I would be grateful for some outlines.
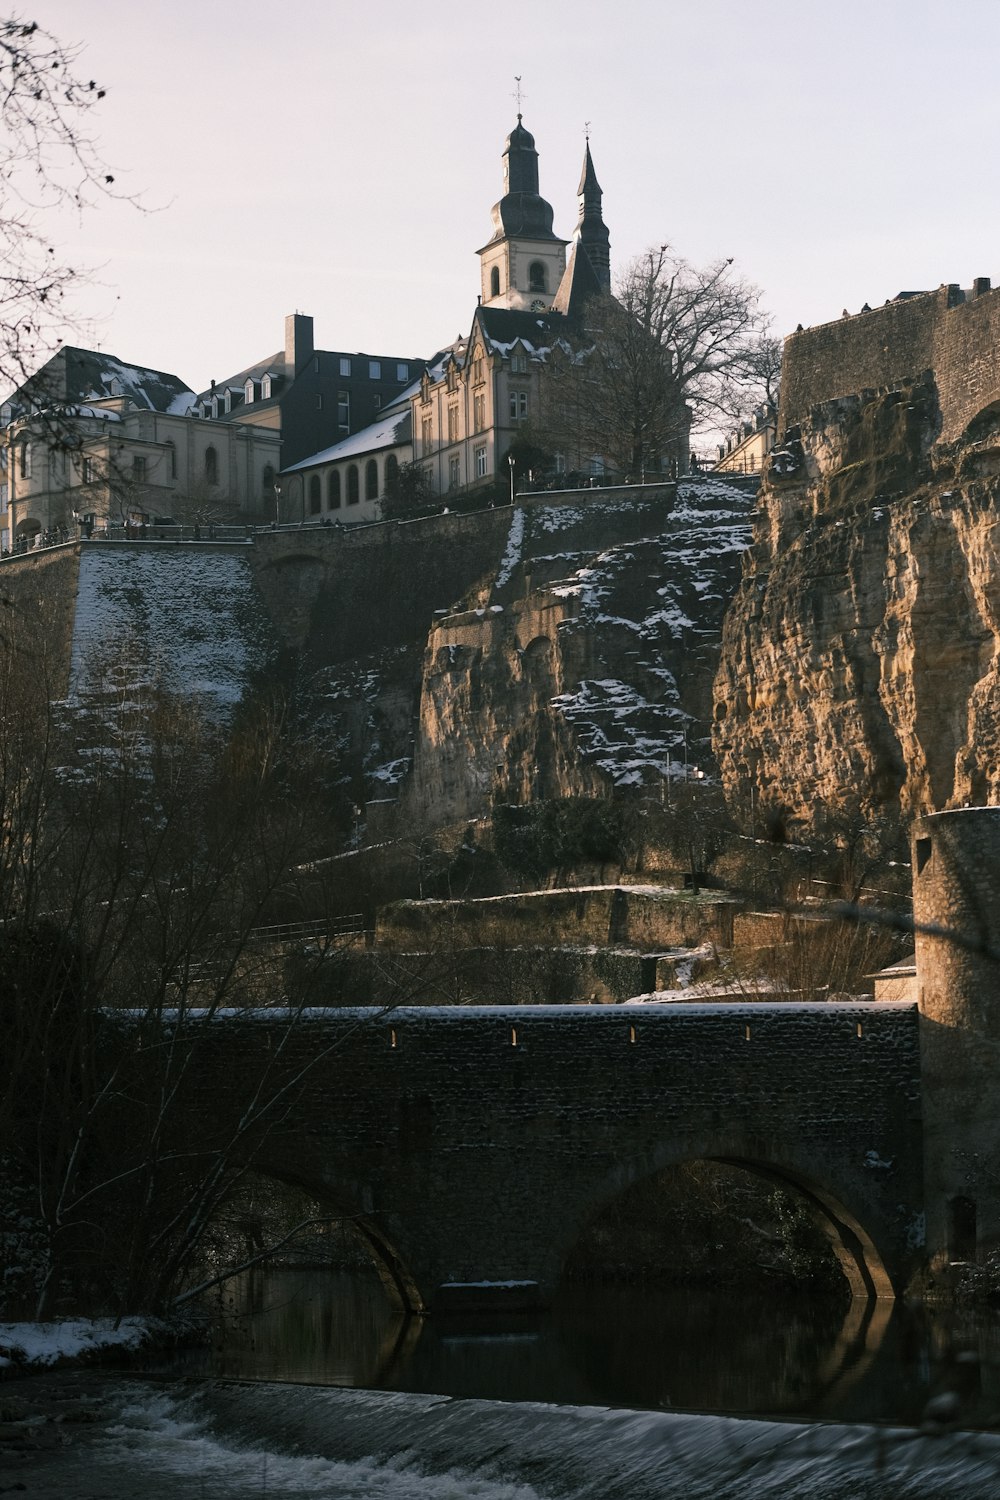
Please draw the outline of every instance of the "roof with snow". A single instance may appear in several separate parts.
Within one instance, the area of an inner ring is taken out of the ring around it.
[[[183,381],[170,373],[127,363],[114,355],[65,345],[10,398],[12,406],[20,411],[64,403],[82,404],[88,401],[125,397],[138,408],[173,414],[186,412],[193,400],[193,393]]]
[[[379,419],[339,442],[283,469],[282,473],[287,474],[324,464],[358,457],[407,443],[411,440],[412,427],[409,400],[418,385],[404,391],[393,405],[384,409]]]

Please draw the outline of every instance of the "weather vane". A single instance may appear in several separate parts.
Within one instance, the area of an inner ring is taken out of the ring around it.
[[[523,98],[521,86],[522,75],[515,75],[515,81],[517,86],[514,94],[517,104],[518,119],[521,120],[522,110],[522,102]]]
[[[587,120],[584,125],[585,137],[587,143],[589,146],[589,134],[591,126],[591,121]]]

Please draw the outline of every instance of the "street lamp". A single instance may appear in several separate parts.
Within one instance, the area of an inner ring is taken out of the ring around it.
[[[508,456],[508,461],[510,472],[510,503],[513,508],[515,501],[515,471],[516,461],[514,456],[511,452]]]
[[[279,513],[281,493],[281,485],[276,481],[273,486],[275,507],[275,528],[278,527],[280,518]]]

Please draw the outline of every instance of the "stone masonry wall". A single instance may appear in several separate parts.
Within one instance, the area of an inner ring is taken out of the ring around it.
[[[937,384],[941,415],[940,441],[955,442],[980,410],[1000,399],[1000,289],[966,296],[955,286],[943,286],[936,291],[893,302],[873,310],[790,335],[785,343],[779,428],[781,437],[823,402],[863,391],[896,386],[932,370]]]
[[[550,1296],[566,1255],[589,1220],[625,1188],[667,1165],[713,1156],[754,1164],[839,1204],[865,1229],[898,1282],[918,1254],[921,1201],[920,1084],[916,1011],[911,1005],[750,1006],[539,1009],[472,1008],[307,1012],[281,1053],[282,1069],[310,1064],[291,1109],[270,1129],[259,1164],[352,1211],[404,1264],[426,1303],[434,1304],[449,1283],[529,1283]],[[253,1080],[283,1021],[281,1012],[257,1012],[257,1020],[219,1023],[227,1078]],[[211,1121],[219,1116],[218,1069],[210,1043],[202,1059]]]

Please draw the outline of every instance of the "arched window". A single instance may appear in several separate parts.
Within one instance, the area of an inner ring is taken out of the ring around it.
[[[31,471],[31,447],[28,439],[23,439],[20,444],[19,455],[19,474],[22,479],[30,477]]]
[[[356,505],[359,501],[359,475],[357,465],[352,464],[348,467],[347,474],[347,501],[348,505]]]
[[[318,474],[313,474],[309,480],[309,509],[311,514],[318,514],[321,509],[321,482]]]
[[[262,492],[265,497],[270,497],[273,495],[275,479],[275,472],[274,468],[271,464],[267,464],[264,468],[262,476]]]
[[[535,261],[529,266],[529,291],[534,292],[546,292],[546,275],[544,263]]]
[[[213,485],[218,483],[218,455],[214,446],[210,446],[205,450],[204,463],[204,476],[207,483]]]
[[[497,297],[500,293],[500,272],[498,266],[493,266],[490,275],[490,291],[491,297]]]
[[[339,509],[341,505],[341,483],[339,470],[332,469],[328,472],[327,481],[327,509]]]
[[[365,500],[376,500],[378,496],[378,470],[377,461],[373,458],[366,463]]]
[[[388,492],[398,478],[399,468],[398,460],[395,454],[390,453],[387,457],[385,472],[386,488]]]
[[[173,479],[177,477],[177,463],[176,448],[174,442],[168,439],[165,444],[166,454],[168,462],[168,473],[170,478]]]

